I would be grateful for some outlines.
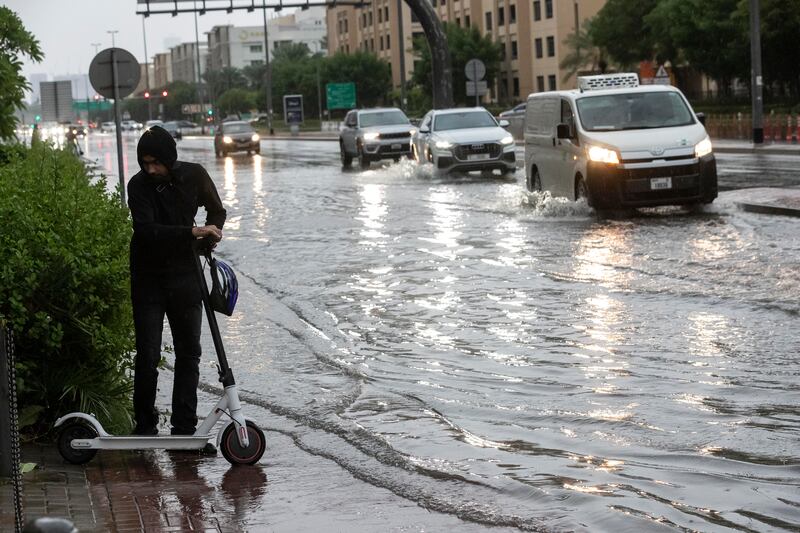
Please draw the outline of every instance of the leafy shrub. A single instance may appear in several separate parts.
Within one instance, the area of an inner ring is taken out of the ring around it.
[[[75,156],[44,143],[38,143],[33,148],[4,150],[5,160],[0,167],[0,313],[14,329],[17,348],[19,401],[21,408],[21,424],[34,434],[45,432],[57,417],[75,410],[96,414],[106,428],[117,431],[131,429],[130,403],[133,332],[129,293],[128,246],[132,230],[127,209],[121,204],[119,195],[107,193],[104,179],[92,179]]]

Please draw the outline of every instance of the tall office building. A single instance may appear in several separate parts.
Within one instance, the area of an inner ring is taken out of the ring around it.
[[[479,31],[503,46],[500,74],[485,100],[506,102],[522,101],[529,93],[575,87],[575,80],[560,68],[560,63],[570,51],[563,41],[603,7],[605,0],[430,0],[442,22],[451,22],[463,27],[477,26]],[[328,10],[328,47],[331,54],[338,51],[351,52],[359,49],[371,51],[392,64],[394,86],[400,85],[399,55],[402,51],[405,56],[406,79],[410,79],[415,59],[412,50],[412,37],[424,34],[421,26],[411,15],[410,9],[403,1],[399,2],[403,24],[403,46],[399,46],[398,0],[376,0],[364,7],[338,6]]]
[[[172,67],[172,79],[175,81],[182,81],[190,83],[194,83],[198,81],[197,71],[198,61],[195,42],[185,42],[171,48],[169,53]],[[205,73],[208,59],[208,51],[205,43],[201,43],[199,47],[200,53],[199,64],[201,77]]]

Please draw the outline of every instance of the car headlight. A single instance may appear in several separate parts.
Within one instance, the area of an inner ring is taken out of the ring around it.
[[[510,145],[514,143],[514,139],[513,136],[509,135],[501,139],[500,142],[503,145]]]
[[[259,141],[260,137],[257,133],[254,133],[251,138],[252,141],[255,142]]]
[[[379,139],[380,137],[380,133],[376,132],[366,132],[363,137],[365,141],[374,141]]]
[[[417,132],[417,130],[413,128],[409,131],[409,135],[412,136],[414,136]]]
[[[591,161],[612,164],[619,164],[619,159],[617,151],[597,146],[588,146],[588,156]]]
[[[449,141],[445,140],[439,140],[435,142],[435,147],[439,149],[448,149],[452,147],[453,143]]]
[[[225,144],[229,144],[233,142],[233,139],[229,136],[225,136],[223,137],[223,141]]]
[[[712,153],[712,144],[709,137],[707,136],[700,142],[695,146],[695,157],[700,158],[711,153]]]

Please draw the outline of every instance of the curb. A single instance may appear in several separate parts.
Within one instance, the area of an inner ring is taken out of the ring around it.
[[[800,209],[793,208],[775,205],[773,204],[764,204],[740,202],[736,202],[737,206],[744,211],[753,213],[774,215],[794,217],[800,218]]]

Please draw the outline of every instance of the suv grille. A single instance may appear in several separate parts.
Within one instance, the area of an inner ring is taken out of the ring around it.
[[[473,154],[483,154],[488,153],[491,158],[497,158],[502,151],[500,143],[470,143],[468,144],[461,144],[457,146],[454,151],[455,156],[459,159],[467,159],[467,156]]]
[[[382,133],[380,136],[381,139],[393,139],[408,138],[411,136],[410,132],[400,132],[396,133]]]

